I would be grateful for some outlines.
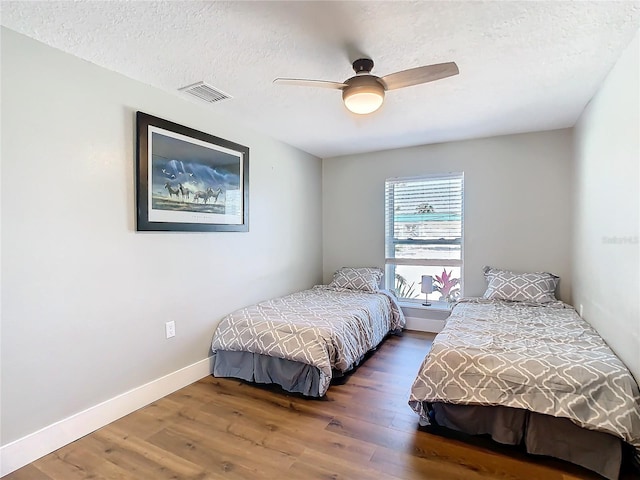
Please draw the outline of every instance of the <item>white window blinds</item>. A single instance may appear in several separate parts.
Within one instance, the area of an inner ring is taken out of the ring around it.
[[[385,235],[386,263],[394,265],[462,266],[463,216],[463,173],[451,173],[420,177],[388,179],[385,183],[385,209],[386,227]]]

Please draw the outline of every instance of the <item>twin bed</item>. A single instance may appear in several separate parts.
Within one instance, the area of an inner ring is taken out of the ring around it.
[[[489,434],[496,442],[525,446],[528,452],[560,458],[590,469],[609,479],[618,478],[624,444],[630,446],[638,459],[640,448],[640,395],[637,384],[627,369],[595,331],[569,306],[554,298],[558,278],[548,273],[517,274],[487,267],[484,272],[490,286],[482,299],[462,299],[454,308],[445,328],[436,338],[419,371],[411,390],[409,405],[420,417],[420,425],[437,425],[471,434]],[[249,307],[233,313],[221,321],[213,339],[214,375],[235,377],[259,383],[277,383],[286,390],[310,396],[324,396],[332,378],[353,368],[390,333],[404,328],[404,318],[393,294],[377,288],[383,272],[374,268],[357,269],[345,268],[337,271],[332,283]]]
[[[586,467],[609,479],[618,479],[624,443],[634,449],[637,458],[640,451],[640,395],[634,378],[594,329],[569,306],[556,299],[554,294],[559,278],[547,273],[519,273],[484,267],[488,286],[483,298],[463,300],[455,306],[442,332],[434,339],[431,349],[421,366],[410,393],[409,405],[418,414],[422,425],[439,425],[470,434],[488,434],[499,443],[524,446],[529,453],[552,456]]]
[[[333,377],[342,375],[353,368],[390,333],[401,331],[405,324],[405,320],[393,294],[378,287],[383,271],[376,268],[344,268],[335,273],[332,283],[257,304],[234,312],[220,322],[213,339],[214,366],[213,375],[223,377],[233,377],[264,384],[276,384],[288,391],[315,397],[324,396]]]
[[[422,425],[434,424],[471,434],[489,434],[496,442],[512,445],[524,444],[528,452],[560,458],[593,470],[607,478],[618,479],[621,462],[623,441],[640,451],[640,395],[633,377],[600,337],[572,308],[560,303],[546,305],[509,302],[498,300],[475,299],[460,302],[454,309],[445,328],[436,338],[418,373],[410,394],[409,404],[420,416]]]

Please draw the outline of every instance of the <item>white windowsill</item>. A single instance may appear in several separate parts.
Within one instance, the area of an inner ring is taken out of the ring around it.
[[[420,301],[408,301],[404,300],[398,302],[401,307],[406,308],[425,310],[447,311],[451,311],[451,306],[448,302],[440,301],[430,301],[431,305],[427,306],[423,305],[424,300]]]

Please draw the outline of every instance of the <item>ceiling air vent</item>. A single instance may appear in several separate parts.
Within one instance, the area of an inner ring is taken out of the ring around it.
[[[189,94],[199,99],[208,103],[212,103],[223,100],[232,98],[232,97],[204,82],[199,82],[194,84],[179,88],[179,91]]]

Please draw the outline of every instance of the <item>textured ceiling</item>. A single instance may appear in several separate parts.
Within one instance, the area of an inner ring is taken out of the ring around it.
[[[233,99],[202,106],[214,114],[232,117],[245,125],[321,157],[472,138],[573,126],[589,100],[640,26],[640,2],[594,2],[442,1],[424,2],[204,2],[192,1],[0,2],[2,25],[96,64],[184,97],[177,89],[202,80],[231,95]],[[353,75],[350,63],[361,56],[371,57],[376,64],[372,73],[380,75],[427,64],[456,61],[461,75],[430,83],[388,92],[382,109],[368,116],[358,116],[345,110],[339,90],[273,85],[272,80],[279,76],[342,81]]]

